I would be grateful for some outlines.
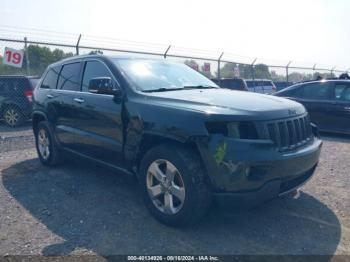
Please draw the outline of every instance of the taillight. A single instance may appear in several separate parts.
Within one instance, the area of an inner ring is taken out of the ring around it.
[[[273,92],[276,92],[277,88],[276,90],[276,86],[273,86],[272,88]]]
[[[25,92],[24,90],[24,96],[29,100],[27,101],[32,102],[33,98],[33,91],[31,90],[26,90]]]

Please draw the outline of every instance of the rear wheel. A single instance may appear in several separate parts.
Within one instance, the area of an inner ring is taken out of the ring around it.
[[[19,108],[15,106],[8,106],[3,112],[3,118],[8,126],[15,127],[21,125],[25,120],[25,118],[23,114]]]
[[[139,177],[143,192],[145,203],[151,214],[160,222],[172,226],[182,226],[197,223],[207,212],[211,203],[211,194],[199,156],[193,151],[183,147],[169,144],[157,146],[149,150],[141,161]]]
[[[59,148],[54,139],[52,130],[51,129],[49,125],[46,121],[43,121],[38,124],[35,130],[35,139],[37,152],[40,160],[42,164],[49,166],[54,166],[60,163],[62,158],[62,154]]]

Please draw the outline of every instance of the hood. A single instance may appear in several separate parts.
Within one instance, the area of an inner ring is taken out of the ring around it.
[[[305,108],[300,104],[294,101],[287,99],[274,96],[242,91],[238,91],[219,88],[221,89],[192,89],[172,91],[148,93],[146,97],[153,98],[154,103],[168,106],[185,108],[191,110],[204,112],[208,114],[240,115],[245,116],[257,116],[266,119],[273,119],[296,116],[305,113]]]

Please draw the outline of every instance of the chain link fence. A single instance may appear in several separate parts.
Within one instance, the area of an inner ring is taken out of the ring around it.
[[[18,38],[0,37],[0,116],[9,126],[16,126],[21,124],[30,117],[32,93],[32,89],[48,65],[68,57],[77,55],[98,53],[108,55],[115,55],[126,54],[145,57],[158,57],[184,63],[208,77],[215,80],[225,78],[268,79],[274,81],[277,87],[282,88],[296,82],[315,79],[319,77],[335,77],[347,71],[334,68],[320,68],[315,65],[307,67],[293,65],[291,61],[283,65],[264,63],[262,59],[254,59],[228,53],[186,48],[168,45],[141,43],[104,38],[99,38],[79,35],[78,38],[63,38],[59,41],[45,41],[45,37],[32,40],[25,37],[22,39]],[[16,57],[8,57],[12,50],[17,50],[21,55],[21,66],[8,65],[5,61],[16,62]]]

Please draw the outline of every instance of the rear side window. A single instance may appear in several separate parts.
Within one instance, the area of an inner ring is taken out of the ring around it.
[[[50,89],[55,89],[56,87],[58,77],[58,73],[57,70],[53,69],[50,69],[43,80],[42,85],[41,83],[41,88]]]
[[[88,88],[90,80],[94,78],[101,77],[112,77],[108,69],[105,65],[98,61],[88,61],[85,66],[83,79],[82,88],[83,91],[88,91]]]
[[[255,82],[253,81],[246,81],[247,86],[250,88],[254,87],[255,86]]]
[[[58,82],[58,89],[65,90],[76,91],[80,91],[80,83],[79,79],[80,73],[80,68],[81,64],[79,63],[70,63],[72,64],[68,64],[64,65],[61,71]]]
[[[272,82],[270,81],[262,81],[262,85],[265,86],[273,86]]]
[[[335,99],[337,100],[346,101],[350,101],[350,84],[346,83],[337,83],[335,87]]]
[[[303,91],[303,97],[307,99],[313,99],[322,100],[326,100],[331,98],[331,85],[327,82],[321,82],[319,83],[313,83],[305,85],[304,84]]]

